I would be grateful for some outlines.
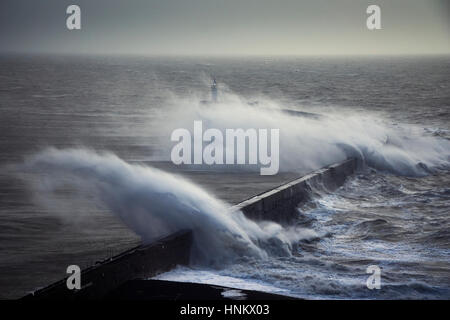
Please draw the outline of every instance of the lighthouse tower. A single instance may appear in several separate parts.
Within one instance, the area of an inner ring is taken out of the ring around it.
[[[217,83],[215,78],[214,77],[213,82],[211,86],[211,101],[213,102],[217,102]]]

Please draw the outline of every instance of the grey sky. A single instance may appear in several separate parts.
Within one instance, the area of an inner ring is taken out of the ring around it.
[[[164,54],[271,55],[332,54],[422,54],[427,53],[450,54],[450,0],[240,0],[33,0],[0,0],[0,51],[27,52]],[[66,7],[71,4],[78,4],[82,11],[82,31],[68,31],[66,27]],[[366,28],[366,9],[369,4],[378,4],[382,11],[382,30],[370,31]]]

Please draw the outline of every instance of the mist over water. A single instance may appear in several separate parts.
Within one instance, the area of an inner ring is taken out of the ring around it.
[[[282,255],[291,255],[292,245],[300,239],[315,236],[313,232],[299,228],[290,228],[284,229],[278,224],[271,222],[257,223],[247,219],[241,212],[230,212],[230,206],[213,197],[199,187],[182,178],[151,167],[129,164],[112,154],[105,153],[101,154],[83,149],[71,149],[60,150],[51,148],[27,159],[21,168],[24,172],[38,174],[42,176],[39,182],[31,185],[36,200],[49,211],[56,212],[58,203],[55,193],[64,188],[75,188],[77,195],[93,197],[97,205],[102,206],[117,216],[146,243],[181,230],[193,230],[194,241],[191,263],[215,266],[230,263],[238,257],[248,257],[267,258],[269,254]]]
[[[203,105],[199,103],[200,95],[169,99],[168,103],[170,112],[165,117],[165,127],[170,128],[186,128],[193,132],[193,121],[202,120],[204,130],[211,128],[218,129],[225,135],[225,129],[280,129],[280,171],[310,171],[352,157],[358,158],[362,163],[379,170],[407,176],[422,176],[430,173],[437,168],[447,168],[450,163],[450,141],[433,136],[417,126],[394,123],[379,116],[363,114],[348,110],[339,110],[339,112],[315,113],[306,108],[294,115],[288,114],[285,107],[278,102],[269,99],[247,100],[232,92],[223,84],[218,103]],[[166,148],[165,153],[171,153]],[[209,167],[214,170],[214,166]]]

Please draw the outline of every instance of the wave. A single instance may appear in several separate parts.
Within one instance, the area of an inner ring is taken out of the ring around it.
[[[225,132],[226,128],[259,129],[280,129],[280,170],[303,172],[316,169],[355,156],[364,164],[376,169],[406,176],[423,176],[442,168],[446,169],[450,168],[450,141],[430,133],[423,128],[415,126],[392,123],[376,115],[340,109],[320,109],[316,107],[297,109],[297,113],[314,114],[318,116],[294,116],[292,110],[273,100],[262,98],[252,103],[235,94],[225,87],[217,103],[205,105],[197,102],[202,98],[194,94],[187,97],[171,97],[166,101],[167,109],[162,120],[167,131],[164,136],[170,136],[170,132],[177,128],[192,129],[194,120],[202,120],[205,128],[214,128]],[[171,151],[164,149],[163,154],[168,155]],[[285,112],[287,108],[292,112]]]
[[[193,230],[194,240],[191,258],[192,264],[223,265],[241,257],[266,258],[270,255],[291,255],[292,245],[300,239],[314,236],[314,232],[296,227],[286,228],[272,222],[255,222],[247,219],[242,212],[230,212],[228,205],[210,195],[201,188],[182,178],[147,166],[129,164],[110,153],[99,153],[84,149],[61,149],[49,148],[26,159],[20,167],[21,171],[38,177],[29,180],[32,191],[41,205],[45,205],[49,212],[56,212],[58,204],[57,193],[62,188],[70,187],[83,196],[93,198],[95,205],[106,208],[118,217],[145,242],[150,242],[158,238],[183,229]]]

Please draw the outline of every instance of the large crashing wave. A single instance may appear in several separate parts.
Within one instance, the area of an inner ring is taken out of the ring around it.
[[[284,229],[278,224],[269,222],[257,223],[247,219],[241,212],[229,212],[229,206],[211,196],[202,189],[180,177],[146,166],[128,164],[113,154],[107,153],[101,154],[83,149],[69,149],[61,150],[50,148],[27,159],[21,169],[32,174],[38,174],[39,182],[32,184],[36,197],[45,198],[43,202],[50,207],[56,203],[52,198],[59,188],[70,186],[79,192],[94,198],[97,204],[105,207],[117,216],[146,242],[150,242],[155,239],[183,229],[193,229],[194,239],[192,255],[192,262],[213,265],[223,264],[241,256],[264,258],[273,253],[290,255],[292,243],[304,237],[315,236],[311,231],[302,229]]]
[[[302,109],[305,111],[318,114],[318,116],[294,116],[290,113],[282,112],[285,107],[270,99],[258,99],[257,103],[249,103],[239,96],[228,91],[223,91],[218,103],[203,105],[197,102],[201,99],[197,96],[168,99],[168,114],[164,114],[164,127],[169,129],[182,128],[192,129],[194,120],[203,120],[204,129],[215,128],[224,132],[228,128],[280,129],[280,171],[302,171],[315,170],[324,166],[341,161],[349,157],[356,157],[370,167],[400,175],[415,176],[427,175],[436,168],[448,168],[450,164],[450,141],[427,133],[423,128],[409,125],[402,125],[383,119],[379,116],[349,110],[312,107]],[[165,149],[163,153],[170,154],[170,150]],[[168,131],[165,136],[171,136]]]

